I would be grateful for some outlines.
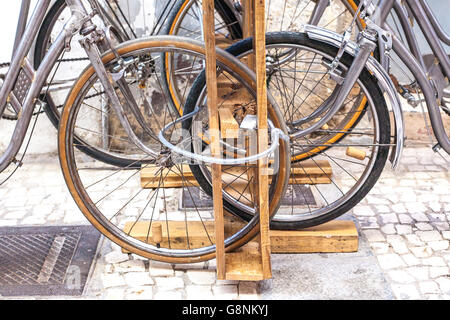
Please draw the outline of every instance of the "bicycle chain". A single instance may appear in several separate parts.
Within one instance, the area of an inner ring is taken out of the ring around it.
[[[90,60],[86,57],[82,58],[68,58],[55,61],[58,63],[63,62],[72,62],[85,61]],[[3,68],[8,67],[12,64],[9,62],[3,62],[5,63],[0,63],[0,68]]]

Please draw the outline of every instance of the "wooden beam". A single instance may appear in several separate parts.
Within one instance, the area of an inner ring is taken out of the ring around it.
[[[222,49],[226,49],[230,46],[237,42],[236,40],[230,39],[226,37],[222,34],[216,34],[215,40],[216,39],[216,46]]]
[[[215,35],[214,0],[202,0],[203,18],[203,30],[206,53],[206,81],[208,93],[207,98],[209,120],[209,124],[211,155],[214,157],[220,157],[219,129],[219,125],[217,105],[217,82],[215,40]],[[224,233],[223,207],[222,192],[221,165],[217,164],[212,164],[211,168],[213,185],[213,201],[214,205],[216,253],[217,275],[218,279],[225,279],[225,256]]]
[[[333,253],[356,252],[358,248],[358,232],[354,222],[349,220],[334,220],[321,225],[300,230],[270,230],[270,237],[271,253]],[[155,221],[151,223],[148,221],[130,222],[125,223],[124,231],[139,240],[156,245],[153,236],[154,229],[152,225],[162,225],[159,242],[162,247],[168,247],[169,240],[168,234],[170,234],[170,243],[172,248],[186,249],[189,240],[189,248],[203,247],[215,241],[214,234],[214,221],[169,221]],[[239,268],[233,267],[229,270],[228,263],[238,265],[237,261],[244,261],[246,256],[251,255],[252,260],[258,254],[259,246],[259,236],[251,242],[233,252],[234,257],[227,258],[227,272],[236,273]],[[225,234],[231,235],[243,227],[243,222],[229,214],[225,214]],[[260,269],[261,261],[258,265],[254,270]]]
[[[265,29],[265,0],[253,0],[254,6],[254,44],[257,96],[257,111],[258,125],[257,129],[258,143],[258,153],[262,152],[268,148],[268,117],[267,98],[266,75],[266,52]],[[271,249],[270,251],[269,204],[268,179],[269,175],[268,170],[268,158],[262,158],[258,160],[258,205],[260,220],[260,247],[262,262],[263,279],[268,279],[272,277],[271,262],[270,257]]]
[[[333,253],[356,252],[358,249],[358,232],[353,221],[343,220],[334,220],[317,226],[296,231],[278,230],[271,230],[271,247],[272,253]]]
[[[236,252],[227,253],[226,258],[226,263],[227,267],[226,278],[227,280],[242,281],[258,281],[266,279],[264,275],[259,244],[257,240],[248,243],[242,247]]]
[[[142,169],[140,173],[141,185],[142,188],[155,188],[160,187],[160,176],[165,177],[164,182],[164,188],[179,188],[191,186],[198,186],[198,183],[187,164],[169,169],[163,169],[160,173],[161,167],[149,166]],[[290,175],[289,184],[331,184],[332,169],[328,160],[307,160],[299,163],[292,164]],[[242,171],[250,171],[243,167],[236,167],[222,166],[222,181],[225,182],[229,180],[228,178],[235,180],[233,185],[238,189],[240,184],[246,185],[251,177]],[[271,168],[268,169],[270,179],[273,173]],[[236,180],[236,175],[243,178]]]
[[[128,233],[138,240],[155,245],[159,243],[162,248],[169,248],[169,242],[172,249],[187,249],[200,248],[214,244],[215,242],[214,221],[172,221],[140,221],[136,223],[130,221],[125,224],[124,231]],[[228,221],[224,229],[225,234],[230,235],[238,231],[241,224]],[[154,235],[155,230],[154,226],[161,225],[161,234],[156,241]]]

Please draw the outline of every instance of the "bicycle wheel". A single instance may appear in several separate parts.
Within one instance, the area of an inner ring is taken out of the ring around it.
[[[210,210],[203,210],[201,204],[207,196],[197,187],[197,183],[179,157],[161,144],[156,134],[167,124],[177,119],[178,115],[168,104],[160,78],[163,71],[159,59],[164,53],[169,51],[177,55],[177,59],[185,66],[184,74],[189,64],[194,71],[204,63],[204,48],[198,42],[172,37],[155,37],[150,39],[128,42],[119,46],[117,50],[127,65],[125,78],[146,121],[146,130],[130,120],[136,135],[156,154],[151,154],[141,151],[124,132],[110,105],[106,101],[101,86],[91,66],[86,69],[75,84],[69,96],[62,115],[59,132],[59,155],[64,176],[69,189],[77,204],[90,222],[108,238],[129,251],[156,260],[178,263],[201,261],[213,258],[215,253],[213,214]],[[232,217],[226,226],[225,231],[227,251],[239,247],[253,238],[258,232],[258,216],[255,202],[242,199],[247,190],[245,179],[228,180],[223,192],[224,199],[233,198],[233,204],[226,207],[232,212],[245,206],[255,217],[248,222]],[[271,177],[269,190],[271,216],[275,214],[286,186],[289,169],[288,145],[282,142],[277,156],[272,159],[279,168]],[[78,142],[101,149],[104,142],[99,137],[110,137],[108,148],[140,164],[139,168],[106,166],[88,157],[77,148]],[[218,54],[219,75],[226,76],[232,87],[238,85],[254,95],[250,76],[239,66]],[[178,131],[182,124],[169,130],[167,137],[174,144],[189,144],[197,138]],[[108,115],[109,132],[98,134],[97,127],[90,125],[103,115]],[[107,68],[116,68],[117,61],[111,52],[102,58]],[[152,226],[157,225],[162,229],[162,242],[158,245],[153,238]],[[273,111],[271,119],[276,126],[284,127],[279,112]],[[146,172],[148,180],[140,180],[139,176]],[[252,164],[242,164],[244,169]],[[177,188],[169,184],[177,182]],[[79,141],[74,140],[75,135],[79,137]],[[178,198],[183,199],[180,205]]]
[[[266,31],[298,31],[304,23],[308,23],[316,5],[316,1],[293,0],[281,1],[271,0],[266,3]],[[161,34],[185,36],[199,40],[203,40],[201,0],[178,0],[167,20],[166,24]],[[242,38],[242,10],[240,5],[231,8],[227,1],[215,0],[215,25],[217,45],[224,48],[234,43]],[[322,27],[342,33],[351,20],[359,2],[358,0],[332,0],[317,24]],[[186,99],[184,91],[180,91],[173,77],[171,65],[174,61],[171,56],[167,55],[164,60],[166,71],[163,77],[163,83],[170,95],[175,109],[181,114],[183,113],[182,107]],[[359,29],[355,28],[355,36]]]
[[[353,207],[366,195],[376,182],[382,171],[388,156],[390,140],[390,127],[389,116],[385,100],[375,80],[366,69],[361,75],[342,107],[328,123],[327,127],[301,138],[291,138],[291,161],[290,184],[281,206],[271,223],[273,229],[298,229],[321,224],[342,215]],[[299,125],[293,125],[297,120],[306,118],[326,102],[337,88],[337,84],[326,76],[328,71],[324,64],[332,61],[337,52],[337,48],[324,43],[312,40],[302,33],[281,32],[266,34],[267,67],[268,73],[267,83],[268,89],[277,102],[292,134],[311,125],[320,115]],[[185,106],[186,113],[204,99],[203,94],[205,83],[195,82]],[[193,171],[206,193],[211,191],[210,174],[206,169]],[[241,51],[240,58],[251,52],[251,41],[244,40],[240,49],[236,43],[233,54]],[[345,54],[338,69],[344,75],[353,60],[351,56]],[[350,147],[362,152],[363,160],[351,157]],[[248,104],[243,98],[239,103],[235,103],[235,114]],[[242,219],[251,219],[251,215],[240,213]]]

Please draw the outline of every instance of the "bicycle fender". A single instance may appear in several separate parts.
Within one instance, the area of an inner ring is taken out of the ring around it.
[[[392,164],[393,169],[397,168],[403,151],[405,138],[404,135],[405,131],[404,126],[404,121],[402,107],[394,84],[388,74],[377,60],[371,56],[366,63],[366,68],[377,80],[380,87],[387,97],[393,112],[395,126],[394,141],[389,160]],[[343,35],[334,32],[320,27],[309,25],[304,25],[304,31],[308,36],[311,39],[324,42],[339,48],[343,40]],[[348,54],[355,56],[358,50],[358,46],[354,41],[349,41],[345,49]]]

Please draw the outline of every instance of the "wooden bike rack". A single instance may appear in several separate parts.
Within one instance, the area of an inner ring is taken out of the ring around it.
[[[336,220],[314,227],[297,231],[269,230],[268,180],[270,175],[267,158],[258,159],[256,174],[258,183],[255,191],[260,217],[260,226],[259,235],[249,243],[232,252],[225,252],[224,241],[226,228],[232,228],[237,225],[236,219],[223,209],[222,188],[222,165],[212,164],[214,222],[206,223],[206,227],[214,235],[216,247],[217,278],[221,280],[238,280],[257,281],[272,278],[271,253],[310,253],[353,252],[358,250],[358,233],[353,221]],[[236,138],[233,134],[240,128],[229,109],[218,110],[218,89],[221,85],[217,78],[215,45],[221,46],[220,40],[216,41],[214,26],[214,0],[202,0],[206,56],[206,82],[208,90],[207,100],[209,115],[210,144],[212,156],[218,157],[221,151],[219,137]],[[244,37],[254,36],[254,55],[247,58],[247,64],[256,72],[258,134],[257,132],[258,152],[268,148],[266,68],[265,57],[265,0],[244,0]],[[292,184],[331,183],[332,168],[327,161],[303,161],[301,167],[294,166],[291,170]],[[148,233],[148,222],[135,226],[131,235],[141,240],[150,239],[156,246],[167,240],[164,229],[157,221],[152,227],[150,237]],[[205,225],[201,226],[192,220],[189,224],[189,241],[193,243],[206,241],[203,229]],[[154,168],[146,168],[141,171],[141,187],[151,188],[158,184]],[[168,174],[164,184],[166,188],[182,187],[183,183],[178,176]],[[190,185],[198,185],[194,177],[190,174],[189,166],[183,166],[183,170]],[[178,239],[181,248],[186,245],[185,233],[171,234],[172,238]],[[174,230],[178,229],[176,224],[186,222],[171,221]],[[350,154],[356,154],[351,149]]]
[[[214,214],[215,220],[215,231],[217,278],[235,280],[262,280],[271,278],[270,245],[269,222],[268,183],[268,159],[262,158],[257,161],[257,175],[258,181],[256,193],[260,219],[259,241],[245,245],[235,252],[225,253],[224,242],[224,219],[222,199],[222,188],[221,165],[212,165]],[[257,135],[258,153],[266,149],[268,145],[267,104],[265,57],[265,21],[264,17],[265,5],[264,0],[249,0],[245,2],[245,9],[252,8],[256,14],[250,15],[251,10],[246,10],[245,24],[244,32],[254,34],[255,48],[255,67],[257,84],[257,119],[258,131]],[[203,21],[206,51],[206,77],[208,92],[209,123],[211,140],[211,152],[213,156],[219,156],[220,149],[219,142],[219,113],[217,109],[217,81],[215,49],[216,45],[214,15],[214,0],[204,0],[202,4],[203,10]]]

